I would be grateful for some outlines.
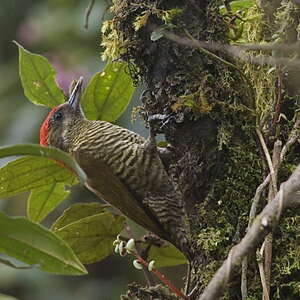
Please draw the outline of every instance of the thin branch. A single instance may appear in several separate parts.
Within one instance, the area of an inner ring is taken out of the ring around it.
[[[287,47],[290,51],[295,49],[299,49],[299,43],[295,44],[287,45],[279,47],[279,45],[271,44],[267,46],[259,45],[248,44],[244,45],[232,45],[222,44],[214,42],[199,41],[195,39],[191,39],[184,37],[182,37],[170,32],[164,31],[164,36],[169,39],[180,44],[199,49],[205,48],[214,51],[221,51],[225,52],[233,57],[240,59],[248,63],[264,66],[264,65],[279,66],[285,66],[295,68],[300,66],[300,59],[291,59],[287,57],[273,57],[265,55],[254,56],[245,52],[248,50],[269,50],[281,48],[282,49]]]
[[[259,270],[261,281],[263,289],[263,299],[266,300],[270,300],[269,295],[269,293],[266,280],[263,264],[263,254],[265,246],[265,242],[264,242],[260,250],[257,250],[257,259]]]
[[[86,7],[85,18],[85,23],[84,27],[87,31],[88,30],[89,18],[92,10],[95,3],[95,0],[91,0],[87,8]]]
[[[277,226],[281,213],[288,207],[300,206],[299,191],[300,193],[300,164],[287,181],[281,185],[280,191],[279,191],[274,199],[266,205],[262,212],[257,216],[249,230],[239,244],[238,244],[232,248],[228,257],[223,263],[210,282],[199,299],[202,300],[216,300],[220,298],[226,289],[226,284],[231,278],[233,274],[234,268],[240,265],[244,257],[258,247],[267,234]]]
[[[271,158],[267,147],[261,132],[260,130],[256,129],[257,134],[258,136],[266,158],[270,172],[271,177],[272,181],[272,186],[275,192],[277,190],[276,183],[275,171],[274,170]]]
[[[211,57],[216,60],[217,60],[238,72],[243,80],[246,82],[250,89],[249,95],[250,99],[254,100],[254,93],[252,87],[251,89],[251,84],[248,78],[242,71],[240,71],[242,70],[232,63],[226,60],[221,57],[210,51],[211,49],[203,47],[200,46],[200,43],[199,45],[197,48],[199,51]],[[192,41],[196,43],[198,43],[198,39],[197,41],[185,28],[184,30],[185,34],[186,34],[190,41]],[[167,35],[169,34],[168,32]]]
[[[241,283],[241,288],[242,300],[246,300],[248,297],[247,279],[248,263],[248,258],[246,255],[242,262],[242,266]]]
[[[300,135],[300,115],[298,112],[295,123],[291,132],[289,136],[288,140],[282,149],[280,156],[280,162],[282,162],[286,154],[294,143],[299,139]]]
[[[272,124],[273,126],[278,123],[279,123],[280,119],[281,107],[283,100],[283,81],[282,68],[278,67],[277,70],[278,76],[277,74],[276,91],[275,99],[276,97],[275,103],[274,114],[272,122],[274,124]]]
[[[264,271],[266,283],[267,293],[264,293],[264,295],[263,300],[268,300],[270,292],[271,274],[272,256],[273,234],[269,233],[266,238],[264,243],[265,255]],[[277,179],[278,171],[280,163],[280,157],[282,146],[282,142],[278,140],[274,143],[274,144],[272,160],[272,163],[274,171],[275,184],[269,186],[269,189],[268,202],[272,201],[278,191],[277,188]],[[274,189],[275,186],[275,191]]]
[[[170,282],[164,275],[160,273],[157,269],[154,268],[150,271],[155,275],[173,292],[179,297],[183,299],[188,300],[190,299],[190,297],[185,295]],[[137,252],[131,252],[144,267],[148,268],[148,262],[143,259]]]
[[[264,180],[258,187],[255,194],[254,198],[253,198],[249,216],[247,231],[248,232],[256,215],[257,209],[260,199],[262,193],[268,185],[271,179],[271,175],[270,172]],[[295,123],[291,132],[289,136],[288,140],[282,149],[280,155],[280,157],[277,168],[279,169],[280,165],[284,159],[285,156],[288,152],[293,144],[299,139],[300,135],[300,114],[298,114]],[[247,256],[243,259],[242,266],[241,283],[241,287],[242,299],[244,300],[248,297],[247,294],[247,277],[248,261]]]
[[[253,199],[252,205],[250,211],[249,217],[249,221],[247,230],[248,232],[253,222],[256,215],[257,207],[258,204],[262,193],[264,190],[268,185],[270,181],[271,175],[270,177],[270,173],[265,179],[263,183],[260,184],[256,191],[255,195]]]
[[[148,286],[151,286],[152,284],[152,282],[147,269],[143,268],[143,274],[147,283]],[[126,221],[125,226],[125,230],[130,238],[134,239],[134,235],[130,227]],[[140,252],[138,248],[139,247],[136,247],[138,249],[136,249],[138,256]]]
[[[264,190],[268,185],[270,181],[271,175],[270,177],[270,173],[265,179],[263,183],[260,184],[256,190],[255,196],[254,196],[251,207],[250,211],[248,224],[247,228],[247,232],[249,231],[254,219],[256,215],[257,209],[261,195]],[[242,299],[244,300],[248,297],[247,286],[247,280],[248,260],[246,255],[242,263],[241,287]]]

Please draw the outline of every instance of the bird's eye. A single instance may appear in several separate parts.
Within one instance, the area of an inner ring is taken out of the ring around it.
[[[63,115],[61,111],[59,110],[60,111],[56,111],[53,116],[53,120],[56,121],[62,119]]]

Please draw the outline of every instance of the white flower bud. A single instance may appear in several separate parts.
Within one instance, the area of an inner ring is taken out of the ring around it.
[[[114,250],[116,254],[119,254],[119,244],[116,244],[115,246],[115,250]]]
[[[133,252],[135,249],[135,243],[134,239],[129,239],[129,240],[126,245],[125,247],[128,253]]]
[[[125,242],[123,241],[121,241],[118,246],[118,248],[120,256],[125,256],[126,254],[125,246]]]
[[[153,260],[149,262],[148,267],[148,271],[151,272],[153,270],[155,262],[154,260]]]
[[[141,270],[143,269],[143,265],[137,260],[134,260],[133,263],[133,265],[136,269]]]

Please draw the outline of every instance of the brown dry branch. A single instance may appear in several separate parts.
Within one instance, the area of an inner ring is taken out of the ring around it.
[[[277,171],[278,170],[282,161],[292,145],[299,139],[300,117],[300,115],[298,114],[293,128],[289,136],[288,140],[284,146],[281,151],[279,160],[276,166]],[[256,215],[257,207],[259,203],[261,195],[270,182],[271,178],[271,173],[269,173],[265,180],[261,183],[257,189],[254,197],[252,203],[249,216],[249,220],[247,230],[248,232]],[[243,259],[242,265],[241,284],[241,289],[242,299],[244,300],[248,297],[247,286],[247,277],[248,261],[247,256]]]
[[[262,247],[258,254],[259,257],[258,260],[259,271],[263,289],[263,300],[269,300],[270,288],[271,273],[272,251],[272,240],[273,238],[272,233],[269,233],[264,242]],[[273,154],[272,160],[271,157],[263,137],[261,132],[257,129],[257,133],[263,150],[270,170],[271,180],[271,184],[269,188],[268,202],[270,202],[275,196],[277,192],[277,176],[278,170],[280,163],[280,158],[281,148],[282,144],[281,141],[276,141],[274,145]],[[265,253],[265,264],[263,264],[264,251]]]
[[[288,138],[288,140],[282,149],[280,156],[280,162],[282,162],[286,154],[289,150],[292,145],[299,139],[300,135],[300,114],[298,113],[296,117],[296,120],[292,130]]]
[[[265,247],[265,242],[264,242],[260,250],[257,250],[257,260],[259,269],[260,277],[262,285],[263,291],[263,300],[270,300],[269,295],[269,293],[266,280],[263,263],[263,254]]]
[[[200,41],[190,37],[182,37],[170,32],[165,31],[164,34],[165,37],[177,43],[194,48],[197,48],[201,50],[205,49],[211,51],[221,51],[225,52],[236,59],[240,59],[245,62],[262,66],[266,65],[275,66],[282,66],[295,68],[296,67],[300,67],[300,59],[291,59],[287,57],[275,57],[264,55],[255,56],[251,55],[246,52],[248,50],[264,50],[269,51],[275,49],[283,49],[287,48],[289,52],[295,49],[299,49],[299,43],[283,45],[274,44],[272,43],[268,45],[256,45],[252,44],[236,45],[231,45],[223,44],[216,42],[212,42]]]
[[[255,196],[254,196],[251,207],[250,211],[248,224],[247,228],[247,232],[249,231],[254,220],[256,215],[257,209],[261,196],[262,193],[269,184],[271,176],[270,177],[270,173],[265,179],[264,182],[261,183],[256,190]],[[242,298],[243,300],[247,299],[248,295],[247,288],[247,278],[248,262],[247,255],[243,260],[242,265],[241,286],[241,290]]]
[[[269,296],[265,296],[264,295],[263,300],[265,300],[269,299],[270,292],[271,276],[272,254],[273,234],[269,233],[264,242],[265,246],[264,251],[265,249],[265,259],[264,268],[266,283],[267,291],[267,295]],[[280,155],[282,147],[282,142],[278,140],[274,144],[272,161],[274,172],[275,181],[274,184],[269,186],[268,202],[272,201],[278,191],[277,188],[277,179],[278,171],[280,163]],[[274,187],[276,188],[274,191]]]
[[[220,298],[223,294],[227,286],[228,281],[230,280],[234,272],[234,269],[240,265],[244,257],[257,248],[269,232],[271,232],[277,225],[282,212],[287,208],[291,208],[296,206],[300,206],[300,164],[287,181],[281,184],[281,188],[274,199],[266,205],[262,212],[256,217],[251,227],[239,244],[238,244],[231,249],[228,256],[216,273],[202,294],[198,299],[201,300],[215,300]]]
[[[256,131],[260,141],[263,151],[265,155],[266,159],[270,172],[272,187],[275,192],[277,189],[276,184],[275,171],[273,166],[271,157],[264,139],[262,134],[260,130],[257,129]]]
[[[283,147],[281,151],[279,160],[276,166],[277,171],[285,156],[288,152],[291,146],[296,143],[299,138],[300,134],[299,130],[300,128],[300,114],[298,114],[295,123],[286,143]],[[249,216],[249,220],[247,228],[247,232],[249,231],[253,221],[256,215],[257,207],[259,203],[262,193],[269,184],[271,179],[271,174],[270,172],[263,182],[259,185],[257,189],[254,197],[252,203]],[[241,289],[242,299],[244,300],[248,297],[247,286],[247,277],[248,261],[247,256],[243,259],[242,265],[241,284]]]
[[[95,0],[91,0],[87,8],[86,7],[85,18],[85,22],[84,27],[87,31],[88,30],[89,22],[89,18],[92,10],[95,3]]]

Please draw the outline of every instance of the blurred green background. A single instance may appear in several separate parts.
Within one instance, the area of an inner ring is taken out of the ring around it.
[[[104,65],[100,58],[101,51],[100,44],[100,29],[102,21],[110,16],[106,11],[108,1],[100,0],[96,1],[90,17],[88,30],[84,30],[85,12],[90,0],[1,0],[0,7],[0,26],[1,30],[0,41],[0,145],[6,145],[27,142],[39,143],[39,127],[49,109],[34,105],[27,100],[24,96],[18,74],[18,47],[11,41],[16,40],[31,52],[42,54],[48,58],[58,73],[57,78],[58,83],[66,92],[72,79],[83,75],[86,83],[94,73],[102,69]],[[24,270],[13,269],[0,264],[0,293],[7,294],[23,300],[70,299],[74,300],[85,299],[119,299],[119,295],[125,292],[127,284],[134,281],[144,284],[143,272],[133,269],[131,257],[121,258],[116,254],[100,262],[87,266],[89,275],[79,277],[50,275],[34,269]],[[61,214],[61,212],[73,202],[98,201],[95,196],[82,187],[78,186],[73,189],[70,197],[54,212],[47,219],[44,225],[48,225]],[[0,201],[0,208],[10,215],[25,215],[27,194]],[[134,99],[123,116],[119,120],[120,125],[128,128],[146,136],[147,132],[141,121],[131,123],[131,115],[132,107],[137,105],[140,92],[138,87]],[[162,270],[180,287],[185,267],[177,267]],[[136,226],[132,225],[137,235],[142,233]],[[8,161],[2,158],[0,165],[4,165]],[[14,263],[21,265],[19,261]]]

